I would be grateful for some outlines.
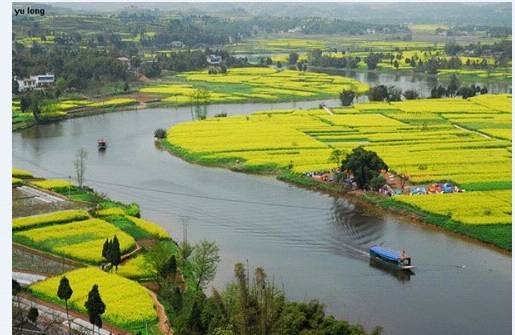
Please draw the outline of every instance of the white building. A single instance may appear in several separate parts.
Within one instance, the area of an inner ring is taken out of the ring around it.
[[[222,57],[217,55],[212,54],[208,56],[207,59],[208,64],[214,66],[218,66],[222,64]]]
[[[40,75],[31,76],[28,78],[16,79],[18,83],[20,92],[34,89],[39,88],[48,87],[54,85],[55,81],[55,76],[52,74],[46,74]]]

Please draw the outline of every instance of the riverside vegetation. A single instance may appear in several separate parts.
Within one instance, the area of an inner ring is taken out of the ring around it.
[[[106,307],[97,309],[95,326],[102,326],[102,319],[111,325],[135,334],[163,334],[163,318],[167,317],[176,334],[213,334],[288,333],[292,334],[309,333],[339,334],[350,333],[358,335],[367,333],[362,326],[338,320],[325,314],[323,305],[315,300],[307,302],[293,302],[286,299],[285,292],[268,279],[264,270],[258,266],[252,279],[247,276],[247,269],[239,262],[234,267],[235,280],[222,290],[212,288],[211,294],[205,291],[215,275],[217,264],[220,260],[216,243],[205,241],[192,245],[186,241],[176,242],[168,232],[156,224],[140,217],[139,207],[135,204],[124,204],[111,200],[87,187],[78,187],[68,181],[34,178],[30,172],[13,168],[13,177],[20,181],[12,186],[26,185],[58,193],[83,206],[88,204],[90,209],[72,209],[13,219],[13,241],[40,251],[41,255],[58,255],[74,261],[74,269],[29,286],[26,293],[54,304],[63,305],[79,313],[94,313],[86,302],[93,296]],[[58,296],[64,276],[71,290],[71,295]],[[158,314],[155,300],[149,289],[155,290],[159,303],[164,306],[166,316]],[[118,256],[111,258],[104,246],[109,245],[118,251]],[[378,327],[372,330],[371,334],[380,334],[382,329]],[[120,264],[112,260],[120,257],[124,253]]]

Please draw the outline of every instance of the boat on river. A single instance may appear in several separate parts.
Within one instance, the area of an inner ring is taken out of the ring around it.
[[[401,252],[381,247],[382,246],[374,245],[369,250],[369,254],[371,258],[379,262],[390,266],[397,270],[410,270],[416,268],[411,263],[411,258],[403,251]]]
[[[102,138],[103,139],[98,139],[97,142],[97,146],[99,151],[105,151],[107,147],[107,144],[106,140]]]

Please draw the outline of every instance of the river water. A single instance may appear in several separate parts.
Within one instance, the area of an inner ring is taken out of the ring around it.
[[[13,134],[13,165],[28,169],[41,176],[66,178],[73,174],[74,153],[80,148],[88,149],[86,183],[115,199],[139,203],[144,217],[154,220],[167,229],[176,239],[181,240],[185,226],[190,240],[210,239],[219,243],[222,259],[214,284],[219,288],[231,279],[235,261],[248,262],[251,267],[263,266],[274,282],[284,286],[289,297],[298,300],[320,299],[334,316],[361,323],[369,329],[377,324],[383,326],[386,334],[509,334],[511,326],[511,257],[425,226],[402,221],[389,216],[375,216],[343,199],[297,188],[269,177],[247,175],[217,168],[207,168],[187,163],[160,149],[153,141],[153,130],[192,119],[190,108],[163,108],[105,114],[73,119],[54,124],[36,126]],[[404,248],[411,254],[417,268],[414,275],[400,276],[369,263],[366,247],[376,243],[395,248]],[[318,106],[319,101],[277,104],[238,104],[209,106],[209,115],[223,112],[238,114],[273,108],[309,108]],[[104,154],[96,151],[96,139],[105,136],[110,146]],[[330,105],[336,105],[337,101],[325,101]]]

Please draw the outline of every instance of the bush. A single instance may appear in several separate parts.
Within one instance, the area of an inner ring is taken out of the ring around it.
[[[381,175],[377,175],[370,180],[370,187],[373,191],[377,191],[378,190],[383,186],[384,186],[386,182],[385,178]]]
[[[403,95],[407,100],[413,100],[418,98],[419,96],[418,92],[417,92],[414,90],[406,90]]]
[[[350,106],[353,102],[356,96],[356,93],[353,91],[344,89],[340,94],[340,99],[343,107],[344,106]]]
[[[160,139],[166,138],[167,134],[167,132],[166,130],[162,128],[159,128],[154,131],[154,137]]]

